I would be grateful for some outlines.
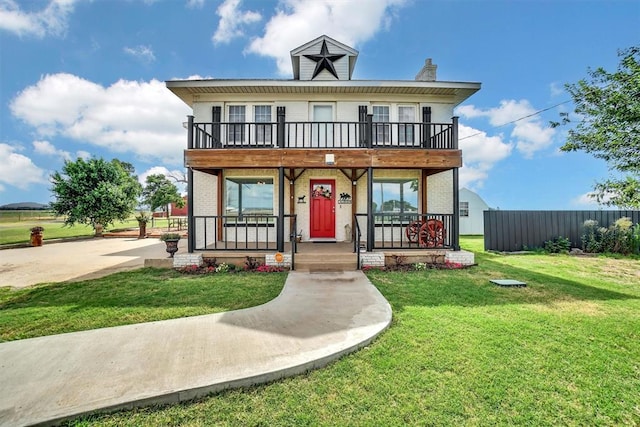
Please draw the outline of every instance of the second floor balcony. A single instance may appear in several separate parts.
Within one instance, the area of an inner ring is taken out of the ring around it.
[[[453,118],[451,123],[440,123],[374,122],[369,114],[366,121],[354,122],[286,122],[280,115],[277,122],[195,122],[190,115],[187,127],[189,134],[188,149],[235,149],[248,148],[325,149],[353,149],[357,148],[382,149],[411,149],[458,150],[458,124],[457,117]]]

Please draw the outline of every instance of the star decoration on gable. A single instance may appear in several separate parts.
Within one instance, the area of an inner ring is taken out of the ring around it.
[[[326,40],[324,40],[322,45],[321,50],[319,55],[303,55],[307,58],[311,60],[316,62],[316,66],[313,74],[312,79],[316,77],[322,70],[326,70],[338,79],[338,76],[335,68],[333,62],[345,56],[345,54],[333,55],[330,54],[327,47]]]

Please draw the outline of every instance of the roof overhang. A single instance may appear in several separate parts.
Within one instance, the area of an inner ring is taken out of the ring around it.
[[[207,80],[174,80],[166,82],[166,87],[187,104],[192,107],[196,96],[207,94],[336,94],[373,94],[438,96],[451,97],[455,107],[481,89],[481,83],[475,82],[456,82],[436,81],[432,82],[401,80],[386,80],[312,81],[286,80],[239,80],[209,79]]]

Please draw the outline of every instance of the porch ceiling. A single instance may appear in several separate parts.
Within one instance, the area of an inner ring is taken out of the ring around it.
[[[368,94],[385,95],[424,95],[452,98],[455,107],[480,89],[481,84],[473,82],[452,82],[438,81],[434,82],[414,81],[380,81],[376,80],[366,81],[361,80],[335,81],[318,81],[276,80],[189,80],[187,81],[166,81],[167,88],[183,100],[187,105],[192,106],[198,95],[211,94],[268,94],[272,95],[291,94],[351,94],[364,95]]]
[[[462,155],[460,150],[432,150],[379,149],[227,149],[203,149],[199,150],[185,150],[185,166],[200,170],[231,168],[272,168],[276,167],[297,168],[329,168],[333,169],[348,168],[366,168],[370,167],[392,169],[425,169],[437,172],[462,166]],[[334,164],[326,164],[326,154],[333,154],[335,160]]]

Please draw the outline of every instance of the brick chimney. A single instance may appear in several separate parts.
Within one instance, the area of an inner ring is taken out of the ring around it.
[[[436,81],[436,75],[437,65],[432,63],[432,58],[428,58],[425,60],[425,64],[418,74],[416,75],[415,80],[420,81]]]

